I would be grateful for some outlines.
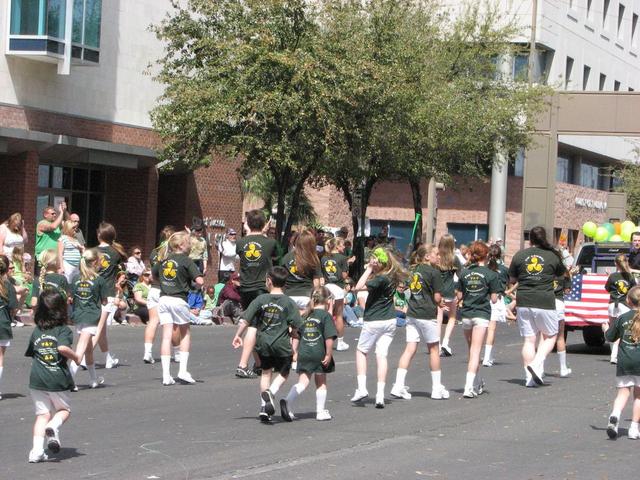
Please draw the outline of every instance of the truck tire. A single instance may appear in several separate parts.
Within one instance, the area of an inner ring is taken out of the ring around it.
[[[604,334],[600,326],[589,326],[583,328],[582,332],[584,341],[588,346],[593,347],[599,347],[604,345],[605,341]]]

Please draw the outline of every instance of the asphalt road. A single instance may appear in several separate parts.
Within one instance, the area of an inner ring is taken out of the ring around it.
[[[31,328],[16,329],[14,343],[7,351],[0,404],[0,479],[178,479],[235,478],[286,479],[434,478],[457,479],[603,479],[637,474],[640,443],[623,437],[611,442],[604,431],[614,394],[614,367],[608,363],[607,348],[595,351],[582,346],[580,334],[570,333],[569,362],[574,376],[563,380],[557,376],[558,364],[554,354],[547,362],[548,386],[534,389],[523,388],[519,338],[516,327],[499,327],[496,351],[497,365],[482,369],[488,392],[476,399],[462,399],[467,357],[460,327],[454,332],[454,356],[443,360],[443,382],[451,392],[450,400],[436,401],[429,399],[430,383],[425,354],[416,358],[406,380],[415,398],[409,401],[388,399],[386,409],[378,410],[370,403],[357,407],[348,402],[355,386],[354,348],[359,330],[349,329],[346,336],[353,349],[336,353],[336,372],[330,375],[327,406],[335,418],[329,422],[315,421],[315,395],[310,387],[299,400],[296,410],[299,420],[288,424],[275,417],[272,426],[257,421],[258,381],[236,379],[233,374],[239,354],[230,347],[233,327],[195,327],[189,371],[200,381],[196,385],[162,387],[160,364],[142,364],[142,328],[117,326],[109,330],[112,350],[122,362],[115,370],[98,370],[107,379],[104,388],[94,390],[82,389],[89,375],[79,372],[80,391],[72,395],[72,419],[61,429],[62,451],[44,464],[27,464],[34,414],[28,390],[30,359],[22,357]],[[391,348],[387,396],[395,374],[395,365],[404,345],[404,329],[399,329]],[[629,405],[623,414],[621,433],[625,435],[631,413]],[[370,363],[369,392],[375,392],[374,362]],[[293,382],[290,378],[279,394],[285,396]]]

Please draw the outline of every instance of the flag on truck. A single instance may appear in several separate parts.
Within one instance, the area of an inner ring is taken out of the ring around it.
[[[609,275],[595,274],[580,274],[572,276],[572,282],[570,294],[565,295],[565,319],[566,323],[575,325],[586,323],[603,323],[608,322],[608,314],[609,294],[605,289],[605,284]]]

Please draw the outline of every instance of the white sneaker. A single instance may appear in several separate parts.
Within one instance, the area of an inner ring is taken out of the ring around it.
[[[471,388],[469,389],[465,388],[463,395],[464,398],[475,398],[477,397],[477,393]]]
[[[481,378],[478,380],[477,378],[474,386],[474,390],[477,395],[482,395],[484,392],[485,383],[483,379]]]
[[[610,363],[616,365],[617,365],[617,356],[615,357],[611,357],[610,359]]]
[[[354,402],[359,402],[363,400],[368,397],[368,393],[367,390],[363,391],[356,389],[356,390],[353,396],[350,401],[356,403]]]
[[[52,427],[47,427],[45,430],[46,442],[48,450],[53,453],[57,453],[60,451],[61,447],[58,430]]]
[[[493,360],[489,359],[485,359],[487,360],[483,360],[482,365],[485,367],[492,367],[493,365]]]
[[[349,349],[349,345],[345,342],[342,340],[338,340],[336,348],[337,351],[345,351]]]
[[[173,385],[176,383],[174,379],[171,377],[170,377],[163,379],[163,382],[162,382],[164,386],[168,386]]]
[[[155,363],[155,359],[154,359],[152,354],[150,353],[143,355],[143,362],[147,364],[153,364]]]
[[[328,410],[325,409],[318,412],[317,411],[316,420],[321,421],[327,421],[332,419],[332,417]]]
[[[573,371],[569,368],[565,368],[567,369],[561,369],[560,372],[560,377],[565,378],[570,376],[572,372]]]
[[[19,328],[20,327],[24,327],[24,323],[19,320],[16,320],[14,326]]]
[[[629,428],[628,433],[628,438],[634,440],[640,439],[640,432],[638,428]]]
[[[384,395],[376,395],[375,408],[380,409],[381,409],[385,408]]]
[[[431,398],[435,400],[445,399],[449,399],[450,395],[448,390],[442,385],[439,385],[441,386],[432,389]]]
[[[528,388],[534,388],[538,386],[535,382],[532,377],[527,377],[525,380],[525,386]]]
[[[442,345],[440,349],[440,356],[443,357],[449,357],[453,356],[452,350],[450,346],[446,345]]]
[[[192,384],[197,382],[195,381],[197,380],[193,379],[193,378],[189,372],[185,372],[187,373],[177,375],[177,379],[184,383]]]
[[[111,369],[117,367],[117,366],[119,363],[119,359],[114,357],[110,357],[106,360],[105,367],[107,369]]]
[[[29,463],[37,463],[42,462],[46,460],[48,460],[48,456],[44,453],[44,450],[40,452],[36,452],[32,450],[31,449],[28,459]]]
[[[609,422],[607,428],[607,434],[610,439],[616,439],[618,435],[618,428],[619,420],[617,416],[611,415],[609,418]]]
[[[544,385],[544,381],[543,378],[544,374],[542,370],[539,366],[531,364],[527,365],[527,369],[531,375],[533,380],[536,384],[540,386]]]
[[[103,385],[105,381],[104,377],[100,376],[98,377],[97,377],[96,381],[90,383],[90,388],[94,389],[99,387],[99,386]]]
[[[412,395],[408,392],[408,387],[404,386],[401,387],[394,384],[390,392],[390,395],[396,398],[401,398],[407,400],[411,399]]]

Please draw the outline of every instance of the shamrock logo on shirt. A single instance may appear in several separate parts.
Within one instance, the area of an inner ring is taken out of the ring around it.
[[[528,262],[526,268],[526,269],[529,274],[536,275],[541,273],[544,267],[544,259],[536,255],[528,258]]]
[[[247,248],[245,252],[245,258],[250,261],[255,261],[260,259],[262,255],[261,251],[256,243],[252,242],[247,245]]]
[[[337,271],[337,269],[336,264],[334,260],[328,260],[325,264],[325,269],[327,273],[336,273]]]
[[[620,280],[616,282],[616,287],[619,294],[623,294],[626,295],[628,291],[628,287],[627,282],[624,281],[624,280]]]
[[[109,266],[109,260],[107,256],[107,255],[102,254],[104,255],[100,255],[99,264],[101,270],[107,269]]]
[[[163,267],[163,275],[166,279],[170,279],[170,280],[175,278],[177,274],[177,265],[174,261],[170,260],[166,262],[165,263]]]
[[[416,273],[414,273],[412,277],[412,280],[410,284],[410,289],[412,293],[419,293],[422,289],[422,284],[420,281],[420,275]]]

